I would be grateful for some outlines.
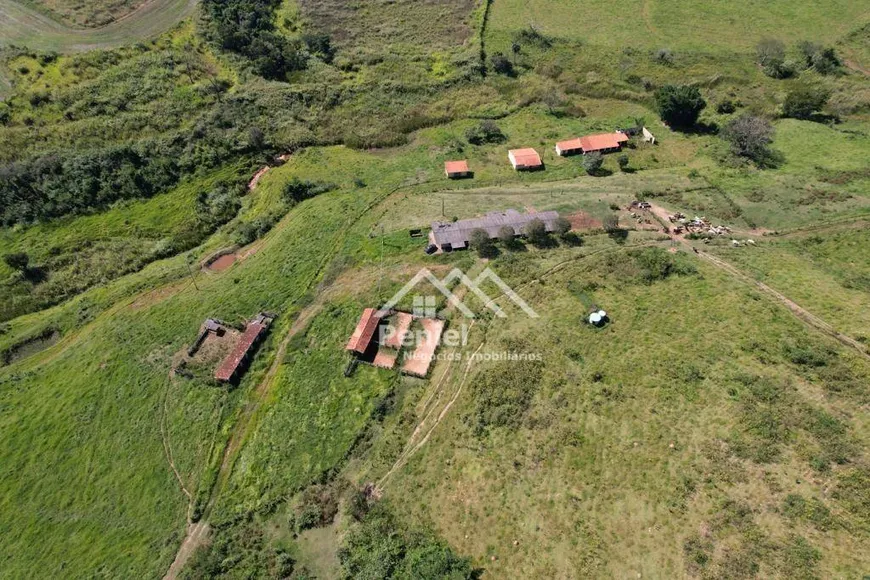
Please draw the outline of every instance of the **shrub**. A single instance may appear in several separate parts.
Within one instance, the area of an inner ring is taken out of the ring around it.
[[[804,64],[807,68],[811,68],[820,74],[827,75],[838,71],[841,65],[840,60],[832,46],[826,48],[812,42],[804,41],[798,44],[798,48],[804,58]]]
[[[597,152],[592,152],[583,156],[583,166],[588,175],[595,175],[599,171],[603,163],[603,156]]]
[[[716,109],[717,113],[722,114],[730,114],[736,111],[737,105],[733,100],[725,98],[717,104]]]
[[[333,61],[335,54],[335,49],[332,45],[330,35],[323,33],[307,33],[302,36],[302,40],[305,44],[310,52],[319,56],[324,62],[329,63]]]
[[[501,130],[496,123],[490,120],[485,120],[475,126],[468,129],[465,134],[467,141],[474,145],[481,145],[489,143],[499,143],[503,142],[507,139],[505,135]]]
[[[203,0],[202,11],[208,27],[207,34],[221,49],[243,56],[250,64],[252,69],[259,75],[271,80],[285,80],[288,73],[305,68],[305,59],[300,50],[298,42],[287,38],[276,31],[274,21],[274,12],[280,4],[280,0]]]
[[[655,61],[661,64],[668,65],[668,66],[672,65],[674,61],[674,57],[672,51],[667,48],[661,48],[656,51],[655,56]]]
[[[508,76],[514,76],[515,73],[513,64],[502,52],[495,52],[490,58],[490,66],[494,72]]]
[[[561,216],[559,216],[554,223],[554,230],[558,235],[563,236],[569,233],[571,229],[571,222],[567,219]]]
[[[671,126],[677,128],[694,126],[702,110],[707,106],[697,87],[684,85],[665,85],[656,91],[655,96],[656,104],[662,119]]]
[[[602,219],[603,228],[607,233],[611,233],[620,229],[619,226],[619,219],[617,214],[609,214]]]
[[[30,260],[29,255],[25,252],[18,252],[6,254],[3,257],[4,262],[12,269],[20,272],[24,272],[28,269]]]
[[[627,169],[629,164],[629,158],[626,154],[622,154],[617,157],[617,162],[621,170],[623,170],[623,171]]]
[[[301,180],[296,176],[284,185],[282,192],[282,196],[287,203],[294,205],[300,202],[318,195],[335,189],[335,185],[321,182],[315,182],[308,180]]]
[[[810,119],[813,115],[824,107],[830,97],[830,93],[825,88],[803,85],[790,89],[783,104],[783,116],[798,119]]]
[[[731,144],[731,151],[736,155],[750,159],[755,162],[761,164],[770,157],[771,152],[768,147],[773,141],[774,128],[770,122],[765,118],[749,114],[745,114],[727,123],[721,135]]]

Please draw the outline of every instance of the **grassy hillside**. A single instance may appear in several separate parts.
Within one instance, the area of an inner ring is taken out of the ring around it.
[[[809,7],[796,5],[785,0],[767,3],[762,10],[753,2],[741,0],[714,5],[704,4],[686,4],[677,0],[633,0],[615,7],[591,2],[567,3],[554,0],[537,0],[533,2],[508,0],[493,3],[488,32],[494,37],[512,33],[531,25],[548,35],[614,48],[633,47],[649,49],[668,48],[675,50],[745,52],[751,51],[760,38],[769,36],[778,37],[790,42],[806,39],[822,42],[833,42],[850,33],[867,15],[866,6],[842,0],[834,0]]]
[[[629,251],[577,261],[549,276],[531,260],[508,256],[492,264],[513,285],[539,277],[540,283],[521,287],[542,318],[531,322],[518,312],[506,321],[492,321],[468,350],[484,341],[484,352],[511,349],[542,354],[542,366],[517,369],[507,362],[474,364],[453,408],[424,447],[387,481],[385,494],[399,505],[403,519],[428,522],[460,551],[495,575],[520,573],[528,576],[725,575],[855,575],[868,566],[863,554],[865,515],[850,498],[850,478],[866,476],[867,429],[851,410],[868,395],[862,385],[870,367],[852,354],[806,332],[788,313],[698,262],[685,264],[698,272],[644,284]],[[414,423],[397,422],[372,455],[375,480],[392,463]],[[579,289],[608,311],[613,323],[598,331],[580,321],[584,308]],[[825,354],[819,363],[796,363],[794,344]],[[409,402],[396,416],[421,417],[421,407]],[[461,389],[458,368],[445,392]],[[798,500],[817,507],[792,509]]]

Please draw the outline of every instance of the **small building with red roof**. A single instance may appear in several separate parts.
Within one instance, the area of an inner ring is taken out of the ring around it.
[[[523,148],[509,151],[509,159],[512,165],[515,170],[534,170],[543,168],[543,163],[540,156],[536,150],[532,148]]]
[[[467,160],[458,160],[454,161],[445,161],[445,173],[448,178],[453,179],[465,178],[471,176]]]

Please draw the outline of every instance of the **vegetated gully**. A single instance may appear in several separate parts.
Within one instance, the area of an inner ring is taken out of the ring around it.
[[[249,396],[247,402],[241,410],[225,446],[217,477],[210,492],[208,501],[198,522],[189,522],[186,536],[164,580],[174,580],[195,550],[207,540],[209,529],[207,519],[231,473],[241,447],[256,426],[259,409],[271,390],[277,370],[292,337],[304,329],[321,308],[323,302],[315,302],[302,310],[283,339],[266,374]],[[452,371],[448,366],[429,398],[436,397],[435,406],[425,405],[423,416],[418,423],[399,458],[378,483],[379,490],[400,467],[425,444],[460,395],[471,369],[472,356],[454,391],[436,416],[437,401],[442,398],[442,389]],[[855,341],[837,332],[828,324],[799,306],[788,298],[720,259],[703,252],[698,252],[699,256],[709,261],[743,282],[751,282],[785,306],[807,325],[856,349],[870,360],[870,355]],[[392,189],[377,199],[350,220],[342,232],[347,232],[367,215],[407,187],[401,186]],[[346,239],[346,233],[342,233],[307,286],[310,291],[319,281],[326,267],[335,257]],[[612,248],[576,257],[555,266],[540,277],[551,274],[572,262],[603,251],[621,251],[626,249],[651,244],[645,243]],[[432,416],[436,420],[427,428],[425,424]],[[275,228],[285,227],[286,216]],[[693,247],[685,240],[679,240],[688,247]],[[477,350],[484,345],[482,341]]]

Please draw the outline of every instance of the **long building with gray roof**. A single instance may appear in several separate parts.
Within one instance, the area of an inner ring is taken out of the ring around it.
[[[468,248],[472,231],[479,229],[486,231],[493,240],[498,236],[500,229],[506,226],[512,228],[515,236],[523,235],[526,225],[530,222],[537,219],[543,222],[548,232],[555,231],[555,222],[560,215],[555,211],[550,211],[527,213],[521,213],[513,209],[491,212],[482,217],[460,220],[453,222],[433,222],[429,238],[431,243],[440,250],[445,251],[459,250]]]

